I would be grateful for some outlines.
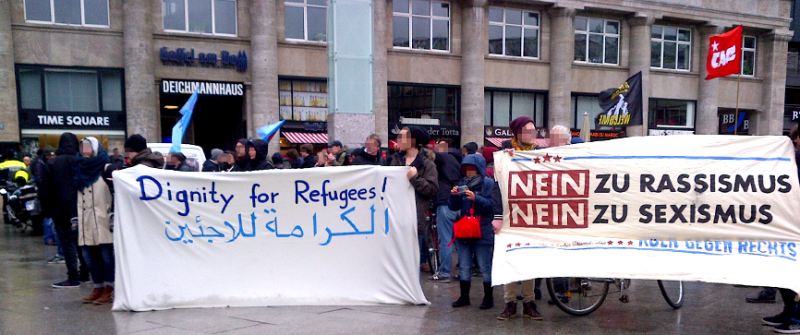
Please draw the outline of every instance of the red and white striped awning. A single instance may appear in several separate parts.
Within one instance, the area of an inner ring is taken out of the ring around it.
[[[502,142],[508,140],[512,139],[510,138],[494,137],[487,137],[486,140],[487,140],[499,148],[503,147],[502,146]],[[549,146],[547,139],[535,139],[534,141],[537,146],[544,148]]]
[[[327,133],[314,133],[292,132],[281,132],[282,137],[283,136],[292,143],[297,144],[304,144],[308,143],[313,144],[328,144],[328,138]]]

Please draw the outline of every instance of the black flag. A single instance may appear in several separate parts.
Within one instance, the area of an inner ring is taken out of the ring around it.
[[[604,112],[598,116],[597,123],[598,126],[621,126],[642,125],[642,112],[643,108],[642,95],[642,73],[640,71],[617,88],[612,88],[602,91],[599,95],[599,103]]]

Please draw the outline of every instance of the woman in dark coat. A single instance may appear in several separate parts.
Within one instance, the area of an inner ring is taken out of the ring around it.
[[[247,153],[249,160],[245,168],[245,171],[256,171],[272,169],[273,167],[271,161],[267,159],[268,155],[268,143],[260,139],[254,139],[256,140],[249,141],[246,147]]]

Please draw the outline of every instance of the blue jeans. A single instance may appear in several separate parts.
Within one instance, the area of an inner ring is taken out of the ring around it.
[[[113,244],[102,244],[95,246],[82,246],[81,249],[84,258],[92,278],[94,288],[102,288],[108,286],[114,287],[115,266],[114,251]]]
[[[439,243],[440,266],[437,272],[438,277],[449,278],[452,267],[452,258],[455,246],[453,245],[448,246],[453,238],[453,225],[455,221],[459,216],[459,212],[450,210],[447,205],[440,205],[437,209],[436,214],[437,228]]]
[[[471,271],[472,265],[471,259],[476,256],[478,265],[483,277],[483,283],[491,283],[492,251],[492,244],[481,244],[478,239],[456,239],[455,245],[456,243],[459,260],[459,273],[461,281],[470,281],[472,273]]]
[[[45,243],[52,242],[54,242],[56,238],[55,237],[55,231],[54,224],[52,218],[47,218],[46,216],[43,220],[43,239]]]

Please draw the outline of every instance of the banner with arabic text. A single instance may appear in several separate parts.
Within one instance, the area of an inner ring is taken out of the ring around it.
[[[495,175],[503,193],[504,221],[500,232],[496,234],[492,277],[494,285],[534,278],[565,277],[619,278],[699,281],[789,288],[800,292],[798,253],[800,249],[800,187],[792,142],[785,136],[758,137],[701,136],[636,137],[509,154],[502,152],[495,153]]]
[[[116,260],[116,289],[113,309],[137,311],[197,307],[315,305],[427,304],[419,282],[419,253],[414,192],[408,180],[405,167],[349,167],[267,171],[247,173],[194,173],[159,170],[140,166],[115,172],[116,209],[114,237]]]

